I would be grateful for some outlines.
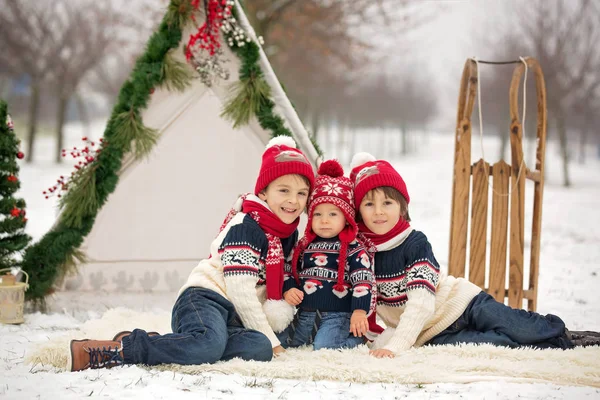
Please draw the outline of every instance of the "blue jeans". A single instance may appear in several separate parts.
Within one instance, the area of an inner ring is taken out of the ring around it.
[[[152,365],[172,363],[186,365],[213,363],[238,357],[244,360],[270,361],[273,355],[271,342],[265,335],[257,331],[244,328],[241,323],[232,303],[214,291],[197,287],[190,287],[179,296],[173,308],[171,325],[173,333],[150,337],[144,330],[136,329],[129,335],[123,338],[123,354],[125,364],[141,364]]]
[[[537,313],[509,307],[497,301],[489,294],[481,292],[472,300],[465,311],[453,324],[429,341],[428,344],[486,343],[501,346],[512,347],[555,348],[568,349],[573,347],[573,343],[566,337],[565,323],[558,317],[551,314],[544,316]]]
[[[364,343],[364,337],[355,337],[349,332],[351,314],[347,312],[320,312],[321,318],[319,323],[316,311],[311,311],[299,310],[297,316],[292,323],[282,332],[277,335],[284,348],[291,347],[297,347],[313,343],[313,350],[326,349],[352,348]],[[313,339],[313,331],[317,331],[316,332]]]

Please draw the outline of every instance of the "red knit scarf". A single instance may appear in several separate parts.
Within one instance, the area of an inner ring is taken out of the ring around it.
[[[267,299],[281,300],[282,298],[284,267],[284,254],[280,238],[286,238],[292,235],[297,228],[299,222],[299,218],[290,224],[286,224],[276,215],[256,196],[249,193],[242,195],[234,207],[230,210],[220,229],[221,232],[236,214],[241,211],[251,216],[257,223],[264,232],[268,241],[268,249],[266,261],[266,279]],[[239,201],[241,199],[241,206],[240,208]]]
[[[366,238],[372,242],[376,245],[380,245],[389,241],[399,235],[411,226],[404,218],[400,218],[396,225],[389,231],[384,234],[377,234],[373,232],[362,222],[357,223],[359,230],[363,235]]]
[[[299,221],[299,217],[290,224],[286,224],[275,214],[270,209],[259,203],[249,199],[245,199],[242,206],[242,211],[253,218],[264,232],[268,240],[268,251],[266,261],[266,275],[267,299],[278,300],[282,300],[282,294],[284,278],[284,254],[281,242],[281,238],[286,238],[292,235],[297,228]]]

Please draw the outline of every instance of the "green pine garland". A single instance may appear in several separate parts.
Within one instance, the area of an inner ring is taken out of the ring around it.
[[[96,189],[96,176],[95,174],[97,166],[93,164],[85,168],[78,170],[76,174],[71,177],[69,189],[59,202],[59,209],[62,211],[60,217],[62,223],[69,227],[77,228],[81,228],[83,221],[86,216],[94,216],[98,209],[98,201]]]
[[[115,119],[115,133],[110,142],[127,152],[131,150],[133,144],[135,158],[138,159],[148,156],[158,139],[158,132],[154,129],[145,126],[138,112],[132,109],[128,112],[124,112],[117,115]]]
[[[169,24],[175,24],[180,27],[183,28],[190,20],[193,9],[190,0],[171,0],[171,1],[167,9],[167,12],[165,16],[165,20]]]
[[[170,52],[167,56],[163,65],[162,73],[163,85],[168,91],[178,91],[183,92],[186,88],[190,86],[193,74],[185,63],[175,60]]]
[[[269,99],[271,91],[269,86],[262,76],[254,76],[241,79],[237,82],[232,84],[229,89],[230,93],[230,98],[227,102],[220,116],[233,122],[233,127],[238,128],[249,123],[251,117],[255,115],[260,111],[261,105]]]
[[[104,146],[96,160],[85,169],[90,169],[89,175],[82,174],[81,181],[68,191],[78,189],[62,201],[63,212],[59,221],[41,240],[28,248],[23,259],[23,269],[30,274],[30,288],[26,294],[28,300],[44,308],[44,298],[51,290],[53,284],[84,259],[79,249],[85,237],[92,229],[96,215],[116,187],[123,156],[132,149],[138,158],[148,154],[156,142],[156,131],[142,125],[141,112],[147,107],[153,88],[163,86],[169,89],[183,90],[190,84],[192,77],[184,66],[171,58],[171,51],[177,48],[182,38],[182,29],[189,22],[192,9],[190,0],[172,0],[157,32],[153,34],[148,43],[145,52],[137,61],[130,78],[121,88],[118,99],[104,133]],[[270,131],[272,137],[283,135],[292,136],[290,130],[285,127],[283,119],[274,113],[275,104],[270,98],[270,92],[258,63],[259,57],[259,47],[253,41],[242,47],[233,47],[232,50],[240,60],[240,82],[234,96],[224,109],[224,115],[233,120],[236,127],[247,122],[254,114],[263,129]],[[240,109],[234,110],[232,105],[237,103]],[[75,205],[81,201],[83,205]]]
[[[85,254],[81,249],[76,248],[72,248],[67,255],[67,261],[61,267],[55,281],[56,284],[61,285],[64,281],[67,276],[72,276],[76,274],[78,265],[87,263],[89,260]]]

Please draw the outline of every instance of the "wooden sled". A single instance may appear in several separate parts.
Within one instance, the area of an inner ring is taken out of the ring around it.
[[[508,298],[508,305],[514,308],[523,308],[523,298],[527,299],[527,309],[535,312],[537,305],[541,224],[544,180],[544,165],[546,138],[546,92],[543,74],[539,64],[535,58],[525,58],[528,67],[535,75],[537,99],[537,141],[535,170],[528,169],[523,158],[523,132],[518,108],[519,104],[518,97],[525,66],[522,61],[509,62],[518,64],[514,70],[509,92],[511,125],[510,129],[511,165],[502,160],[491,165],[482,159],[471,165],[471,118],[477,93],[477,63],[471,59],[466,60],[462,76],[458,104],[453,183],[449,259],[449,273],[454,276],[466,277],[490,294],[498,301],[503,302]],[[524,288],[525,218],[525,179],[533,181],[533,209],[528,286]],[[488,196],[492,196],[491,217],[491,240],[488,246]],[[467,238],[469,228],[469,270],[466,276]],[[509,279],[507,288],[505,283],[507,271]],[[485,280],[486,272],[489,278],[487,286]],[[488,262],[487,252],[489,248],[490,253]],[[507,247],[509,256],[507,261]]]

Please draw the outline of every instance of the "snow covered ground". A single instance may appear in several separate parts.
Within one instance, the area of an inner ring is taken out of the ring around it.
[[[48,314],[35,313],[26,315],[26,322],[20,326],[0,325],[0,398],[12,399],[101,397],[106,398],[242,398],[255,399],[358,398],[393,399],[397,398],[428,399],[446,398],[487,399],[600,399],[600,388],[574,387],[545,384],[516,384],[501,380],[466,384],[404,385],[395,384],[350,384],[346,382],[255,379],[248,376],[209,373],[194,376],[170,372],[159,372],[134,366],[122,368],[74,373],[56,372],[41,365],[27,365],[22,361],[35,345],[79,327],[83,321],[100,317],[106,309],[121,305],[138,310],[163,312],[172,306],[175,294],[169,293],[115,295],[110,293],[91,293],[59,292],[49,301],[50,309]],[[571,164],[573,187],[565,190],[561,185],[561,168],[555,147],[549,142],[547,154],[547,175],[544,199],[538,312],[560,315],[570,328],[600,330],[600,300],[597,289],[600,285],[600,231],[598,201],[600,194],[600,163],[591,148],[586,166]],[[453,136],[432,135],[417,141],[419,150],[401,159],[397,157],[392,160],[405,179],[411,196],[411,215],[414,227],[422,230],[428,235],[440,264],[447,263],[453,147]],[[51,185],[59,175],[70,172],[70,165],[57,166],[52,163],[53,144],[41,139],[36,150],[36,163],[21,166],[22,196],[27,200],[28,232],[37,240],[53,225],[55,215],[54,200],[44,200],[41,192]],[[375,152],[382,147],[372,143],[374,137],[364,134],[360,139],[358,150]],[[496,142],[491,139],[484,142],[485,158],[494,161],[497,153]],[[82,130],[73,125],[68,129],[69,147],[78,145]],[[91,129],[96,138],[102,133],[103,122]],[[473,138],[474,158],[480,157],[479,143]]]

